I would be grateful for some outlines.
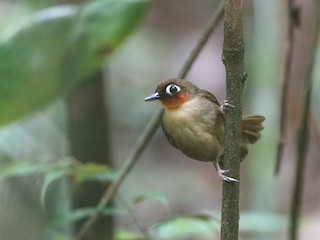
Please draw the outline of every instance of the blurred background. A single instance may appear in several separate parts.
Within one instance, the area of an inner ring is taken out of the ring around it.
[[[81,162],[88,162],[100,158],[99,163],[104,163],[116,170],[121,167],[147,123],[160,106],[157,102],[147,103],[142,100],[153,93],[158,83],[169,78],[175,78],[203,32],[209,18],[216,8],[219,1],[209,0],[154,0],[149,2],[148,8],[139,14],[140,22],[126,40],[113,52],[95,64],[83,62],[78,67],[103,65],[103,69],[94,66],[87,74],[79,74],[84,80],[64,86],[65,75],[60,73],[46,82],[47,74],[42,74],[43,82],[30,88],[29,96],[36,95],[59,77],[62,82],[45,104],[35,104],[27,111],[5,122],[0,131],[0,163],[14,163],[30,160],[36,165],[60,161],[71,155]],[[284,51],[288,24],[286,2],[273,0],[244,1],[244,34],[248,79],[245,92],[244,114],[260,114],[266,117],[262,138],[250,150],[249,156],[241,165],[240,208],[240,239],[287,239],[287,231],[295,165],[295,139],[300,117],[309,50],[315,18],[313,11],[315,6],[312,0],[297,0],[301,10],[301,22],[294,35],[294,48],[289,93],[287,101],[286,142],[280,174],[275,176],[274,171],[279,128],[281,89],[283,82]],[[114,208],[121,211],[112,215],[113,229],[118,239],[137,239],[143,233],[142,228],[157,239],[219,239],[219,225],[222,191],[222,183],[212,164],[193,161],[169,144],[160,128],[139,161],[124,181],[114,202]],[[41,195],[45,181],[42,174],[33,174],[37,171],[18,165],[13,174],[2,173],[0,185],[0,239],[71,239],[72,229],[69,224],[56,224],[59,219],[72,211],[74,192],[78,189],[66,177],[54,182],[46,192],[46,207],[42,206]],[[315,67],[312,115],[311,131],[304,184],[300,239],[313,239],[320,234],[320,188],[316,185],[320,180],[318,172],[320,168],[319,128],[320,112],[318,106],[320,100],[316,93],[319,88],[319,68]],[[225,99],[225,70],[221,59],[223,40],[223,23],[221,22],[193,66],[186,79],[215,94],[219,100]],[[0,25],[2,45],[0,51],[5,52],[8,46],[8,36],[19,33],[19,27],[27,22],[43,8],[64,3],[79,4],[79,1],[24,1],[0,0]],[[78,118],[89,121],[94,114],[104,117],[95,126],[95,131],[102,133],[102,140],[81,129],[93,123],[76,126]],[[204,214],[213,216],[214,221],[198,222],[184,221],[176,217]],[[0,86],[5,89],[11,77],[2,69]],[[97,158],[86,152],[97,145],[101,152],[108,151]],[[90,78],[98,72],[103,85]],[[21,105],[18,100],[10,109],[19,109]],[[14,55],[17,59],[26,57],[18,52]],[[170,225],[165,219],[176,219]],[[18,64],[15,68],[18,73],[22,66]],[[64,64],[60,63],[61,72],[65,70]],[[60,39],[58,33],[52,40]],[[58,45],[49,51],[56,51]],[[12,114],[7,110],[3,115]]]

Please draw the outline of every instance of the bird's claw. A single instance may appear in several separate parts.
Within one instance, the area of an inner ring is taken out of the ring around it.
[[[223,180],[223,181],[232,182],[238,182],[240,181],[234,178],[223,175],[221,175],[221,176]]]
[[[232,108],[236,107],[234,105],[230,104],[228,100],[224,100],[220,102],[220,111],[224,114],[228,109],[228,108],[232,107]]]
[[[238,182],[240,181],[234,178],[230,177],[229,177],[223,174],[230,171],[228,170],[224,170],[220,169],[222,170],[218,171],[219,176],[224,180],[222,181],[233,182]]]

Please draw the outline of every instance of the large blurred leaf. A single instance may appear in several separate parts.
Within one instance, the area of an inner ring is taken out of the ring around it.
[[[101,0],[88,3],[81,7],[69,6],[54,7],[40,12],[10,37],[0,43],[0,125],[13,121],[28,113],[46,105],[55,99],[66,94],[91,74],[98,70],[103,62],[120,44],[134,28],[144,12],[146,5],[146,0]]]
[[[193,239],[213,239],[213,236],[218,235],[220,223],[217,219],[209,215],[194,215],[188,216],[175,217],[160,221],[156,223],[151,226],[151,235],[156,239],[167,240],[176,239],[174,240]]]
[[[6,163],[0,164],[0,180],[5,179],[16,177],[22,177],[41,172],[47,169],[48,168],[46,164],[42,164],[42,163],[37,164],[35,161],[27,160],[25,161],[17,161]]]
[[[33,9],[39,9],[48,7],[58,5],[56,4],[60,4],[58,3],[63,1],[55,0],[20,0],[20,1],[25,3]]]
[[[131,240],[144,239],[142,235],[131,231],[125,230],[117,230],[115,233],[114,240]]]

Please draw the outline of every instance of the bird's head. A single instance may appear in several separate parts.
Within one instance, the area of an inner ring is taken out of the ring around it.
[[[198,90],[200,89],[188,81],[181,79],[171,79],[160,83],[157,87],[155,92],[151,95],[149,97],[145,98],[145,101],[150,101],[159,100],[164,107],[165,108],[169,110],[176,109],[183,105],[186,101],[188,101],[195,95]]]

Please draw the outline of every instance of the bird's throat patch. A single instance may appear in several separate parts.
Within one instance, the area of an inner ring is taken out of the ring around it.
[[[188,100],[188,97],[186,93],[182,93],[177,95],[176,96],[160,100],[161,103],[165,108],[170,110],[178,108],[184,103]]]

